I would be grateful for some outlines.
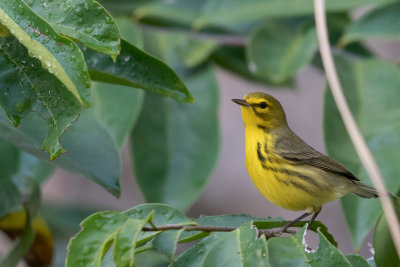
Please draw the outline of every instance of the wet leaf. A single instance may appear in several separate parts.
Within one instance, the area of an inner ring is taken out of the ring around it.
[[[223,233],[214,233],[199,242],[179,256],[176,261],[178,266],[269,266],[267,243],[264,236],[259,239],[257,237],[257,230],[251,227],[252,226],[248,223],[231,232]]]
[[[93,88],[95,101],[92,108],[84,110],[77,121],[69,128],[61,138],[61,142],[65,147],[68,152],[55,160],[54,164],[70,171],[79,173],[101,185],[115,195],[119,195],[119,180],[121,173],[121,168],[120,149],[135,122],[135,118],[140,108],[141,96],[139,91],[129,87],[100,85]],[[39,149],[41,140],[45,134],[46,127],[43,120],[39,118],[36,113],[30,113],[21,123],[20,127],[16,128],[10,125],[4,115],[0,114],[0,136],[5,139],[11,142],[23,150],[33,154],[41,159],[47,160],[49,158]],[[118,90],[118,93],[112,90]]]
[[[119,30],[114,20],[108,12],[97,2],[93,0],[48,1],[40,1],[24,0],[30,7],[33,11],[47,21],[57,32],[75,39],[86,46],[105,54],[112,55],[119,55]]]
[[[148,90],[165,96],[169,96],[177,100],[184,102],[193,102],[194,100],[185,86],[181,81],[174,71],[170,69],[167,65],[154,57],[142,51],[126,41],[121,40],[121,52],[115,63],[108,56],[100,54],[88,49],[83,49],[87,65],[90,73],[91,79],[104,82],[123,85]]]
[[[39,59],[43,66],[63,83],[66,89],[68,89],[79,101],[85,105],[89,105],[89,93],[90,81],[85,62],[78,46],[69,39],[61,36],[44,20],[30,9],[30,7],[22,0],[16,0],[14,1],[4,1],[0,2],[0,22],[9,29],[10,33],[16,37],[20,43],[24,45],[29,51],[31,55]]]
[[[100,266],[103,258],[119,230],[129,219],[125,214],[116,212],[106,212],[100,212],[93,214],[84,220],[81,224],[82,229],[78,234],[78,235],[71,239],[68,245],[68,253],[65,264],[67,267],[92,266]]]
[[[0,57],[4,65],[2,64],[0,75],[1,83],[5,86],[0,89],[2,95],[0,98],[0,103],[8,117],[12,121],[14,125],[18,125],[22,116],[26,116],[27,112],[35,111],[46,120],[48,129],[40,149],[48,151],[51,160],[55,159],[65,151],[60,142],[60,137],[66,129],[78,116],[80,112],[80,105],[76,99],[57,78],[41,67],[40,60],[28,56],[28,50],[23,46],[14,37],[0,38]],[[6,138],[4,134],[0,134],[3,138],[16,144],[20,140],[15,140],[15,137]],[[11,82],[16,80],[20,82]]]

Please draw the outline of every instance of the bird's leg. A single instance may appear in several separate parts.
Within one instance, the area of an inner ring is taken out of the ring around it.
[[[300,216],[287,224],[279,231],[280,234],[284,232],[290,227],[294,225],[295,223],[308,216],[312,214],[310,213],[306,212]],[[312,219],[315,219],[316,215],[314,218],[314,215]]]
[[[312,218],[311,218],[307,227],[307,231],[310,227],[310,226],[318,215],[320,213],[321,209],[318,209],[320,210],[314,212]]]

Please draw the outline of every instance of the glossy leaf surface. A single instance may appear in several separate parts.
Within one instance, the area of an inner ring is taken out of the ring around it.
[[[129,86],[148,90],[162,95],[169,96],[177,100],[184,102],[193,102],[193,99],[189,92],[178,76],[164,63],[152,56],[142,51],[126,41],[121,40],[121,52],[115,63],[110,57],[93,51],[88,49],[83,48],[85,59],[89,69],[91,79],[104,82]]]
[[[92,0],[48,1],[40,1],[24,0],[30,7],[33,11],[49,23],[57,32],[75,39],[86,46],[105,54],[112,55],[118,55],[119,51],[119,30],[114,20],[108,12],[96,1]]]
[[[78,46],[71,40],[60,35],[43,19],[31,10],[29,6],[22,0],[17,0],[13,1],[4,1],[0,2],[0,20],[2,24],[10,30],[11,34],[15,36],[29,51],[31,55],[39,59],[43,66],[45,68],[61,81],[64,85],[79,101],[85,105],[89,105],[89,94],[90,81],[85,62]]]

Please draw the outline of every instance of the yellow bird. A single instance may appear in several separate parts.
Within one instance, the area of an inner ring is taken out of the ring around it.
[[[353,174],[337,161],[315,150],[299,137],[289,128],[284,110],[279,101],[265,93],[255,92],[247,94],[243,99],[233,99],[232,101],[240,105],[245,128],[245,143],[246,164],[248,172],[258,190],[270,201],[283,208],[295,211],[305,210],[305,213],[282,228],[281,233],[298,221],[312,214],[309,225],[314,221],[325,203],[339,198],[347,194],[352,193],[364,198],[375,198],[379,196],[374,188],[361,183]]]

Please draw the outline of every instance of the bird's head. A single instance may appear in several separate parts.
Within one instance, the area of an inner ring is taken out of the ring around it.
[[[283,126],[287,126],[287,122],[285,113],[279,101],[273,97],[265,93],[259,92],[254,92],[246,95],[241,99],[232,99],[232,101],[241,106],[242,117],[245,125],[245,127],[255,127],[262,128],[269,131]]]

